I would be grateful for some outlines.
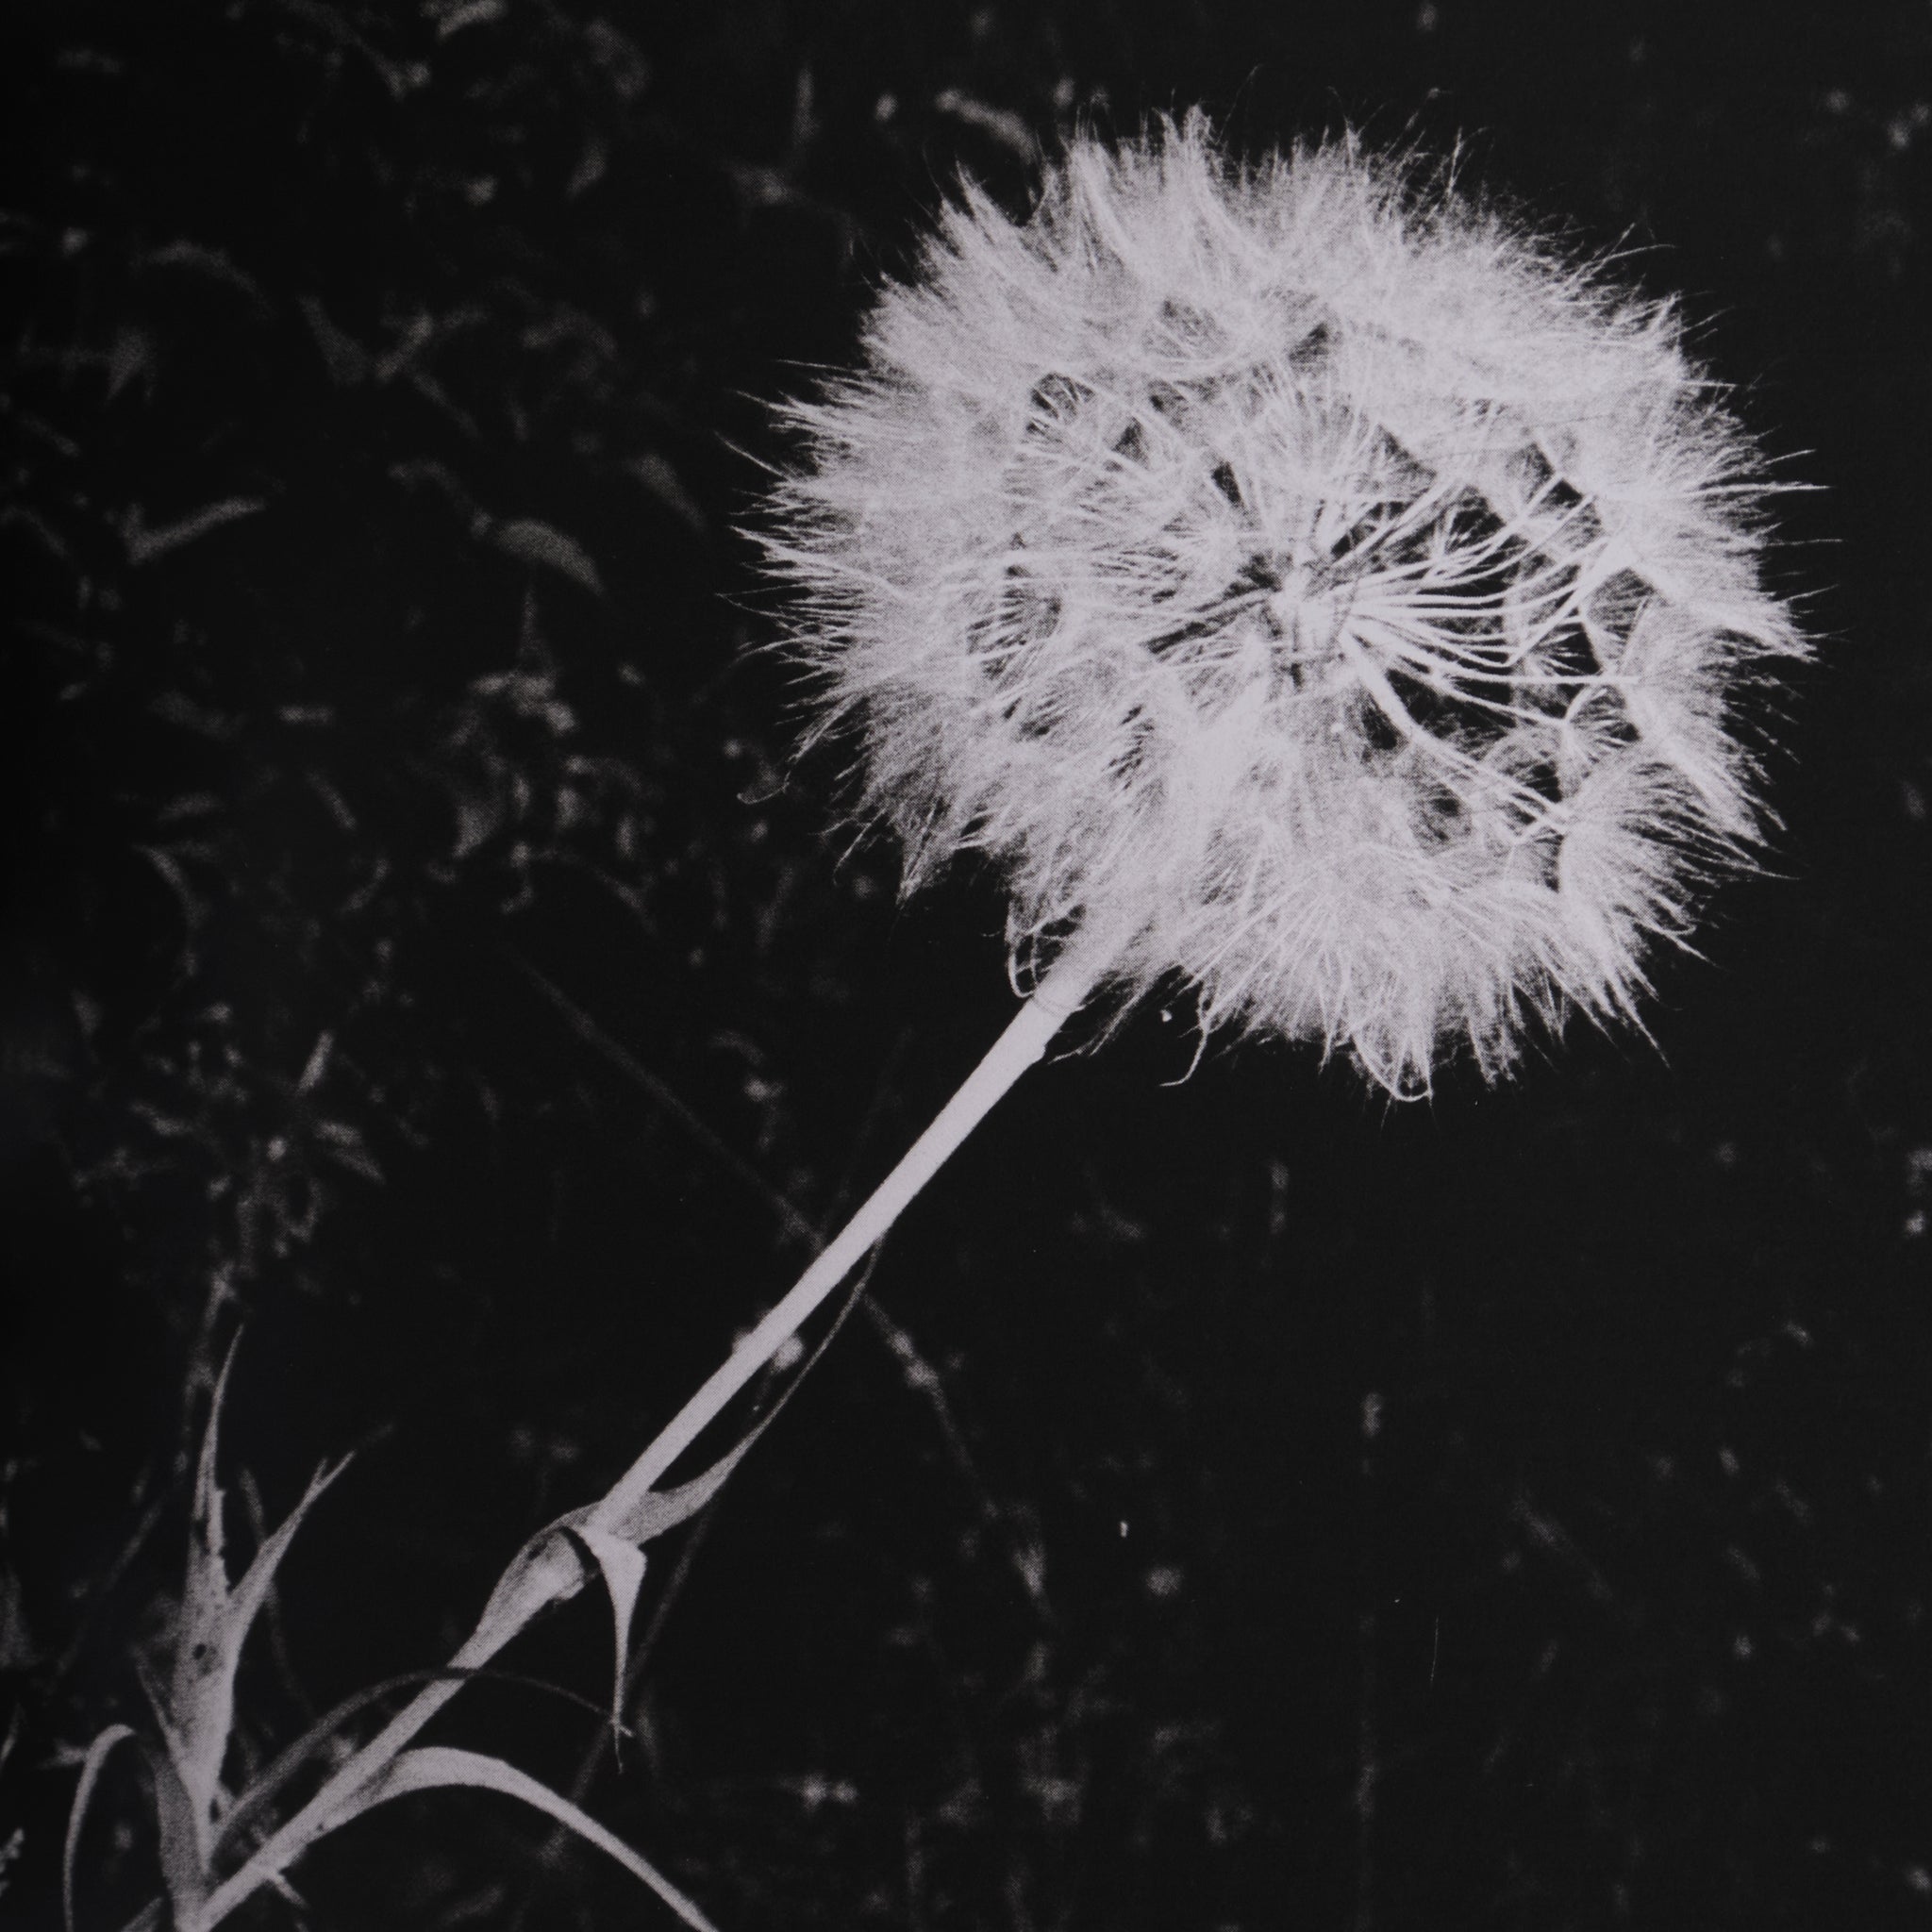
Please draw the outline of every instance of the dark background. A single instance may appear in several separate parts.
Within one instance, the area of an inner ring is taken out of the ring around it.
[[[891,853],[831,831],[836,761],[788,771],[791,698],[741,522],[775,443],[767,405],[852,346],[859,313],[963,168],[1024,208],[1034,141],[1203,103],[1249,151],[1342,125],[1464,150],[1464,170],[1686,302],[1703,353],[1790,481],[1774,567],[1822,647],[1789,696],[1774,874],[1724,893],[1694,958],[1659,961],[1650,1045],[1578,1029],[1500,1092],[1452,1067],[1430,1105],[1392,1109],[1304,1049],[1193,1049],[1183,1007],[1029,1078],[890,1240],[863,1307],[704,1523],[652,1549],[632,1748],[613,1772],[593,1715],[513,1684],[468,1691],[439,1729],[576,1790],[725,1927],[1212,1932],[1227,1928],[1889,1927],[1932,1924],[1928,891],[1932,18],[1925,6],[984,5],[194,0],[172,7],[13,6],[0,44],[0,548],[12,616],[4,632],[0,1490],[0,1921],[50,1924],[77,1754],[105,1721],[148,1722],[136,1675],[180,1587],[188,1460],[223,1349],[244,1328],[224,1434],[238,1549],[328,1455],[359,1452],[303,1532],[244,1669],[236,1776],[358,1685],[444,1657],[525,1535],[603,1488],[808,1255],[806,1240],[874,1179],[1008,1016],[993,885],[965,877],[901,910]],[[238,1925],[523,1927],[673,1923],[627,1879],[499,1799],[461,1792],[392,1805],[318,1850]],[[143,1792],[125,1764],[106,1780],[83,1864],[84,1924],[120,1924],[153,1887]],[[608,1686],[608,1618],[587,1594],[506,1660],[596,1700]]]

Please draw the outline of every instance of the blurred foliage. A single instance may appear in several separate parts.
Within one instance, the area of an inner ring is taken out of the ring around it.
[[[276,1521],[323,1455],[361,1451],[306,1528],[242,1686],[258,1752],[361,1682],[438,1659],[523,1535],[612,1475],[1002,1023],[997,908],[981,882],[896,921],[890,858],[821,830],[835,763],[786,782],[786,684],[735,524],[774,449],[762,405],[847,345],[865,297],[961,167],[1022,199],[1035,143],[1077,115],[1112,126],[1200,99],[1254,145],[1337,123],[1472,143],[1467,165],[1679,288],[1794,479],[1787,563],[1828,647],[1788,727],[1786,875],[1739,889],[1698,962],[1666,962],[1655,1024],[1669,1059],[1589,1037],[1499,1096],[1452,1079],[1432,1109],[1383,1116],[1298,1055],[1212,1056],[1189,1082],[1185,1014],[1158,1015],[1021,1092],[887,1249],[877,1293],[714,1514],[647,1578],[634,1749],[613,1774],[594,1724],[509,1686],[470,1691],[451,1726],[576,1790],[731,1927],[1904,1926],[1932,1920],[1926,1369],[1932,1098],[1925,900],[1932,746],[1924,516],[1932,23],[1921,6],[1821,9],[1774,30],[1740,6],[1548,13],[1441,0],[1338,9],[1091,0],[1021,8],[200,0],[178,8],[22,6],[2,28],[0,563],[5,563],[4,1262],[10,1279],[0,1461],[0,1906],[49,1924],[76,1749],[140,1697],[130,1667],[178,1591],[191,1442],[222,1345],[246,1323],[225,1436]],[[295,1874],[317,1925],[578,1924],[639,1907],[622,1880],[481,1798],[406,1802]],[[511,1659],[598,1696],[608,1657],[580,1605]],[[152,1847],[91,1832],[96,1924],[140,1905]]]

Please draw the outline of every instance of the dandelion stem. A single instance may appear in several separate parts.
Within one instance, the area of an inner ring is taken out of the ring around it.
[[[1120,949],[1119,934],[1089,931],[1074,941],[1056,962],[990,1051],[881,1184],[824,1248],[792,1289],[739,1344],[606,1496],[595,1513],[599,1525],[619,1522],[649,1492],[673,1461],[844,1279],[991,1108],[1028,1068],[1040,1060],[1054,1035],[1083,1004]]]
[[[791,1291],[737,1346],[589,1514],[586,1526],[624,1533],[623,1525],[674,1461],[845,1279],[1002,1095],[1039,1059],[1060,1028],[1082,1006],[1119,954],[1127,935],[1116,924],[1088,926],[1068,945],[991,1048],[887,1177],[830,1241]],[[522,1551],[500,1581],[475,1631],[452,1658],[449,1674],[428,1684],[216,1889],[181,1932],[208,1932],[315,1841],[367,1807],[359,1799],[466,1681],[548,1606],[575,1594],[583,1581],[580,1562],[560,1537]]]

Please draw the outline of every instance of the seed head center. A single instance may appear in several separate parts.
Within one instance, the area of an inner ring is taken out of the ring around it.
[[[1304,563],[1291,563],[1282,570],[1279,586],[1267,600],[1268,612],[1299,662],[1324,660],[1335,654],[1344,615],[1343,604],[1333,586],[1322,586],[1311,568]]]

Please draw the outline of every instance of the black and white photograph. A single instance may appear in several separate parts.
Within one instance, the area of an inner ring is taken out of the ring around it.
[[[0,1928],[83,1932],[1932,1932],[1932,5],[1585,0],[11,0],[0,36]]]

